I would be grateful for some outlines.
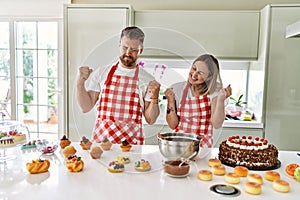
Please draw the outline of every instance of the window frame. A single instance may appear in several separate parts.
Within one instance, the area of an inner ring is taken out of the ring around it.
[[[63,113],[64,107],[63,103],[64,99],[63,91],[64,85],[63,79],[64,75],[63,72],[64,72],[63,68],[64,56],[63,49],[64,51],[63,38],[63,19],[56,17],[9,17],[11,18],[5,17],[0,17],[0,22],[9,22],[9,38],[10,70],[10,91],[16,91],[17,87],[17,82],[16,84],[17,79],[16,60],[16,50],[17,52],[16,43],[16,39],[15,22],[57,22],[58,25],[57,30],[58,38],[57,51],[58,57],[57,63],[58,67],[57,84],[58,82],[57,88],[55,91],[58,96],[58,107],[57,109],[59,113],[58,116],[58,127],[56,135],[58,139],[59,138],[64,129],[64,122]],[[11,107],[10,105],[11,120],[17,120],[17,92],[10,92]],[[41,136],[40,135],[39,130],[37,130],[37,137]]]

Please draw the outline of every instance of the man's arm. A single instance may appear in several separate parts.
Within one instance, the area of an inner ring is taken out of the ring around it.
[[[95,105],[98,99],[99,93],[100,92],[91,91],[87,91],[85,87],[85,82],[88,78],[91,73],[92,73],[92,69],[88,69],[90,68],[86,66],[83,66],[79,68],[79,76],[77,82],[77,100],[82,111],[83,112],[85,113],[90,111]]]
[[[157,81],[153,80],[155,81],[150,81],[148,87],[148,92],[150,93],[150,97],[151,101],[149,102],[144,100],[144,115],[145,119],[148,124],[154,124],[160,113],[158,102],[159,93],[160,89],[160,85]]]
[[[159,107],[157,102],[153,101],[149,102],[146,101],[144,102],[145,106],[144,116],[147,123],[150,124],[150,125],[155,123],[160,113]]]

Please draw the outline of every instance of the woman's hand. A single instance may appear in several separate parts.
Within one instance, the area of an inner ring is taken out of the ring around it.
[[[232,92],[232,88],[231,88],[230,84],[225,88],[220,89],[218,97],[219,99],[224,101],[224,100],[230,96],[231,96]]]
[[[171,103],[175,102],[175,94],[172,88],[167,88],[164,93],[166,97],[168,102]]]

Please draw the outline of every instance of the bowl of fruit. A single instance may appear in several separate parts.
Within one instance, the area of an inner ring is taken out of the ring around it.
[[[36,146],[37,150],[41,152],[43,154],[50,155],[54,154],[54,153],[58,147],[58,140],[37,140],[36,142]]]

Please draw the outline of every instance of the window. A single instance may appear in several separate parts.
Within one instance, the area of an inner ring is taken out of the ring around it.
[[[5,90],[10,91],[10,97],[1,97],[1,102],[3,98],[8,101],[5,112],[7,113],[6,118],[15,119],[26,124],[29,129],[31,139],[40,138],[57,138],[59,130],[57,120],[58,114],[59,94],[57,88],[60,88],[58,72],[59,66],[59,61],[63,59],[59,57],[59,33],[60,21],[56,20],[50,21],[33,20],[31,21],[16,21],[0,22],[0,78],[1,87],[5,86]]]
[[[0,85],[1,89],[0,96],[0,113],[1,111],[0,119],[9,119],[11,115],[10,98],[10,65],[9,60],[10,62],[9,43],[9,23],[7,22],[0,22]]]
[[[232,97],[237,98],[243,93],[243,98],[242,100],[247,102],[247,108],[253,111],[259,123],[261,119],[262,107],[263,89],[264,75],[263,71],[255,70],[251,70],[251,61],[224,61],[220,60],[220,72],[224,87],[230,84],[232,88]],[[187,79],[190,67],[193,61],[191,60],[154,59],[147,59],[145,58],[141,60],[144,64],[144,69],[151,74],[155,76],[156,80],[161,83],[161,90],[160,101],[161,113],[165,113],[166,102],[163,98],[163,94],[164,90],[172,84],[178,82],[183,81]],[[158,123],[165,123],[165,115],[161,114],[158,120]]]

